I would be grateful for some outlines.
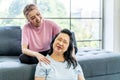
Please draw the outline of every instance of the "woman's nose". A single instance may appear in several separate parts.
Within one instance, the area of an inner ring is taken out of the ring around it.
[[[36,16],[36,20],[40,20],[40,17],[38,16]]]
[[[61,45],[63,45],[63,42],[61,41],[58,43]]]

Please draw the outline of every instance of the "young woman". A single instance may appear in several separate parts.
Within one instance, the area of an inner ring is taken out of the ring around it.
[[[47,20],[43,19],[43,18],[39,10],[35,4],[30,4],[26,5],[23,11],[23,12],[25,16],[28,21],[24,26],[22,30],[22,42],[21,40],[22,52],[24,54],[20,55],[20,58],[19,58],[22,63],[33,64],[35,64],[39,62],[49,63],[50,61],[45,57],[47,54],[50,48],[50,42],[51,42],[53,37],[60,31],[60,27],[55,23],[49,20]]]

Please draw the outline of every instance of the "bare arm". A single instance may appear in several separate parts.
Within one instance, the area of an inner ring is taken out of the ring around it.
[[[79,74],[78,76],[78,80],[85,80],[84,76]]]
[[[40,61],[41,61],[47,64],[51,63],[50,62],[46,57],[39,53],[31,50],[26,47],[28,46],[24,44],[23,46],[22,44],[22,53],[28,55],[29,56],[36,57],[40,63]]]
[[[22,44],[22,53],[28,55],[29,56],[36,57],[38,53],[27,48],[28,46],[24,44],[23,46]]]
[[[45,78],[35,77],[35,80],[45,80]]]

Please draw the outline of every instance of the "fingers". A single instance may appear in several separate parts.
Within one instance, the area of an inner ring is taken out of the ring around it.
[[[44,57],[39,60],[43,62],[46,64],[50,64],[50,61],[45,57]]]
[[[42,62],[46,64],[50,64],[50,62],[46,57],[41,54],[40,54],[36,56],[39,62],[41,63]]]

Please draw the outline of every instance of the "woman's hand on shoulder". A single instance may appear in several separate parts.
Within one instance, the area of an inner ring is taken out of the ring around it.
[[[42,62],[46,64],[50,64],[50,61],[43,55],[37,52],[35,54],[37,55],[35,55],[39,62]]]

